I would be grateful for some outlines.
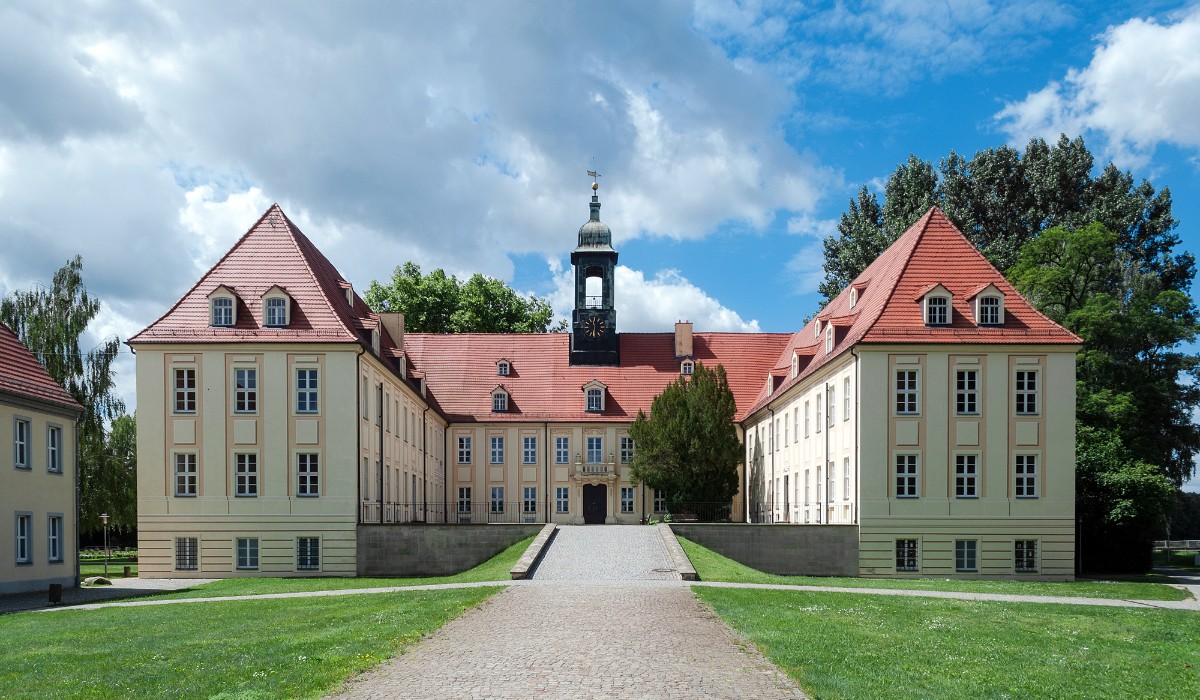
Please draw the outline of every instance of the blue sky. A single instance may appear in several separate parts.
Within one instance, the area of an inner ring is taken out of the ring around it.
[[[929,160],[1005,144],[1023,148],[1030,137],[1082,136],[1097,157],[1171,189],[1185,249],[1200,249],[1200,6],[1186,3],[920,1],[846,2],[475,2],[146,2],[7,2],[0,14],[0,294],[45,280],[72,254],[82,253],[89,287],[105,304],[92,335],[128,337],[158,316],[276,200],[360,290],[407,259],[463,275],[480,271],[552,300],[561,315],[570,313],[568,256],[578,227],[586,219],[591,167],[601,171],[602,218],[612,227],[622,266],[617,279],[618,326],[627,331],[663,330],[685,317],[700,330],[794,331],[816,307],[823,237],[862,184],[876,190],[910,153]],[[133,406],[132,357],[120,362],[122,392]]]

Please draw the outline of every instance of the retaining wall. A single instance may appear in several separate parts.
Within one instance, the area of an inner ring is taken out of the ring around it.
[[[783,575],[859,576],[858,527],[854,525],[720,524],[684,524],[670,523],[671,531],[737,562],[764,572]]]
[[[425,525],[359,525],[357,529],[357,576],[438,576],[458,573],[484,562],[519,540],[536,534],[543,528],[542,524],[465,524]]]

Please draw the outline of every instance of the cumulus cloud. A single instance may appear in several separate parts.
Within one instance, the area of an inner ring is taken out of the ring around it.
[[[1035,136],[1053,141],[1060,133],[1077,134],[1088,132],[1099,134],[1113,160],[1127,167],[1144,164],[1158,143],[1170,144],[1189,149],[1200,148],[1200,75],[1200,6],[1194,6],[1163,21],[1152,18],[1136,18],[1109,28],[1101,36],[1088,66],[1069,70],[1062,80],[1053,81],[1019,101],[1007,104],[996,116],[1013,142],[1024,142]]]
[[[697,332],[760,332],[758,320],[744,320],[734,311],[724,306],[673,269],[660,270],[648,279],[643,271],[617,265],[614,285],[618,332],[663,332],[672,330],[676,321],[685,320],[692,321]],[[574,304],[574,270],[552,260],[550,268],[555,274],[555,289],[549,298],[558,316],[569,321]]]

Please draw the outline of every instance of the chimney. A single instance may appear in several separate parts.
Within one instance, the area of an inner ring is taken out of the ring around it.
[[[674,345],[676,358],[690,357],[694,355],[693,351],[692,332],[692,323],[687,321],[678,321],[675,325]]]
[[[383,312],[379,314],[380,322],[387,331],[398,349],[403,349],[404,335],[404,318],[402,313],[394,312]]]

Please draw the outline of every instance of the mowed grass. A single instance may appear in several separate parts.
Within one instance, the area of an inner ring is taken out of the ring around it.
[[[500,581],[511,581],[510,571],[533,540],[532,536],[513,544],[489,560],[467,571],[452,576],[412,578],[353,578],[331,577],[275,578],[231,578],[198,585],[172,593],[150,596],[155,599],[174,599],[250,595],[350,589],[457,583]]]
[[[110,561],[108,565],[108,578],[119,578],[123,576],[123,571],[125,566],[129,566],[131,576],[136,576],[138,571],[138,565],[136,561]],[[104,561],[99,562],[91,561],[81,561],[80,566],[80,574],[82,578],[94,576],[104,576]]]
[[[779,666],[812,697],[825,699],[988,698],[1200,698],[1200,615],[1187,611],[1118,608],[1032,603],[1006,603],[877,596],[844,593],[696,587],[693,592]]]
[[[259,700],[269,698],[317,698],[333,690],[351,676],[384,661],[494,593],[499,587],[476,588],[337,597],[214,602],[47,613],[31,612],[0,616],[0,639],[8,640],[0,668],[0,696],[7,699],[106,698],[219,698],[223,700]]]
[[[733,582],[859,588],[946,591],[1002,594],[1079,597],[1136,600],[1187,600],[1190,596],[1184,591],[1161,583],[1083,580],[1071,582],[1053,582],[955,579],[880,579],[833,577],[780,576],[758,571],[727,558],[680,536],[679,540],[702,581]]]

